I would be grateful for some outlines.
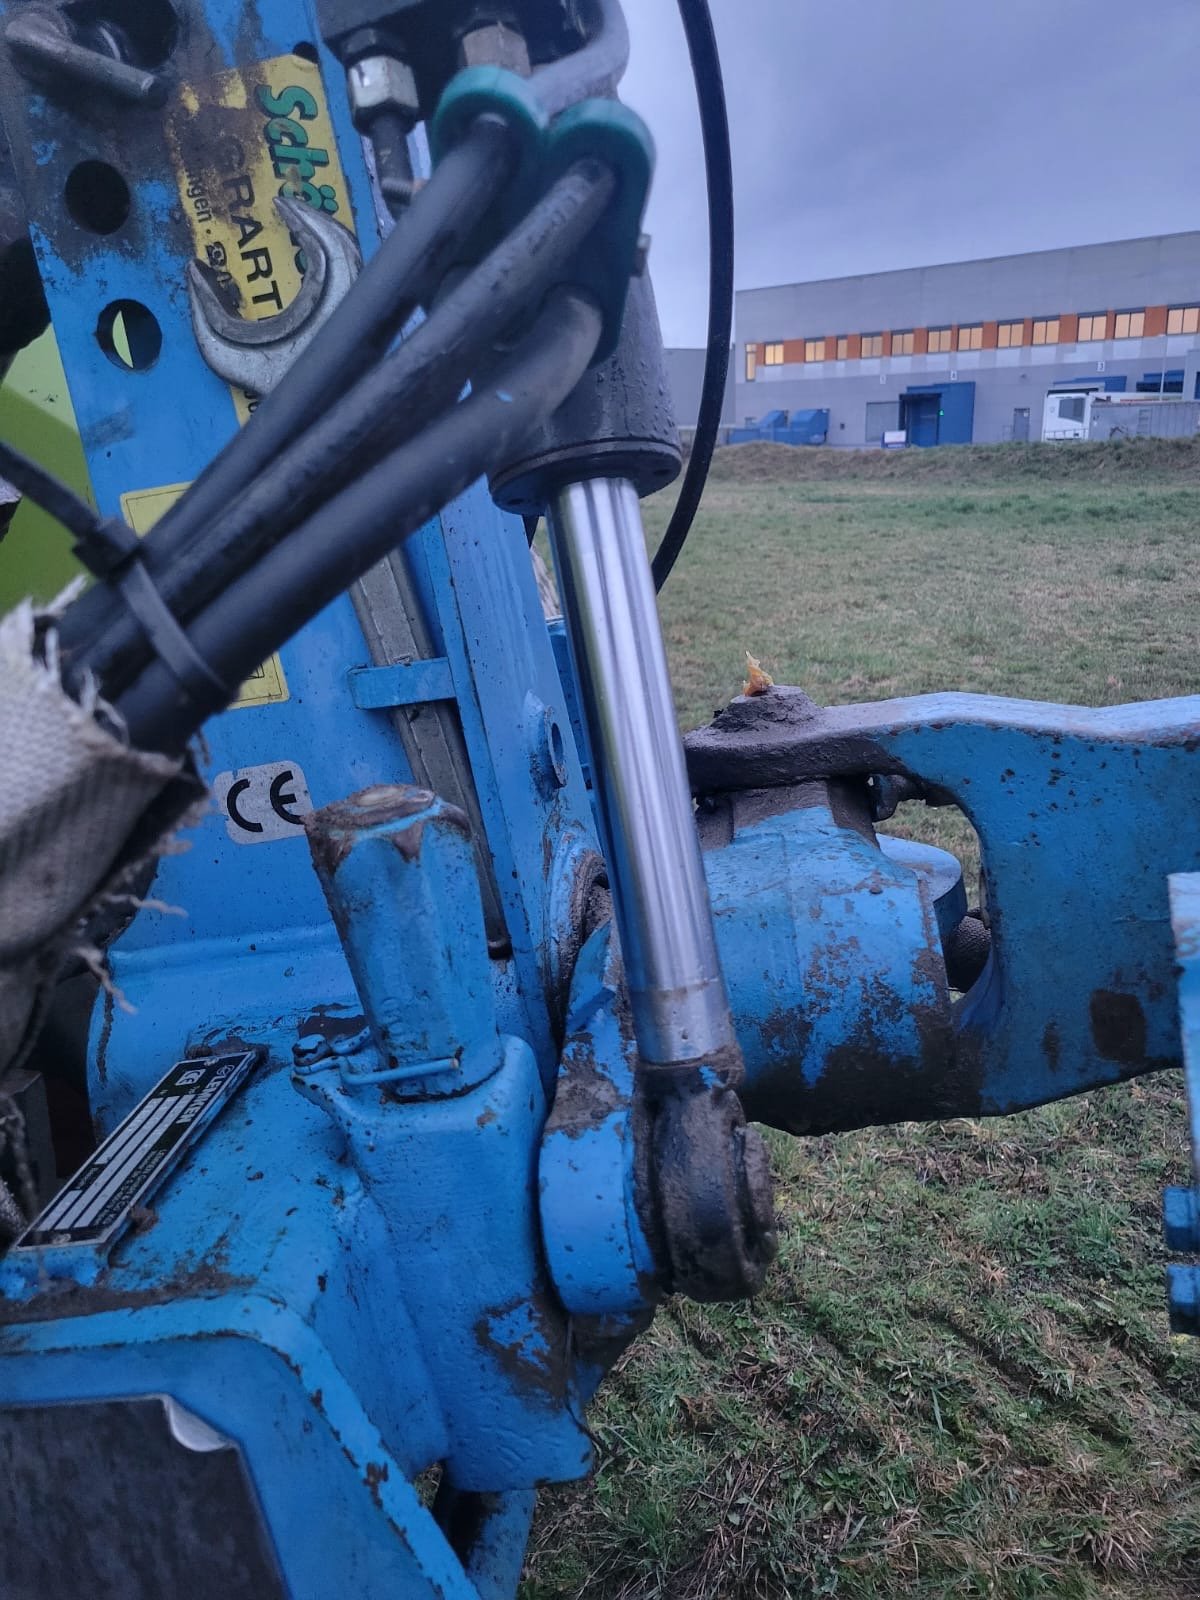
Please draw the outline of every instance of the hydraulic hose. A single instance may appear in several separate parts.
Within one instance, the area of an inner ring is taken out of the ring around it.
[[[19,492],[60,523],[79,541],[85,541],[93,535],[101,519],[93,509],[44,468],[8,444],[0,441],[0,475]]]
[[[535,68],[531,81],[545,110],[551,118],[582,99],[610,96],[624,73],[629,60],[629,35],[620,0],[589,0],[586,10],[590,13],[591,36],[585,46],[560,60]]]
[[[579,381],[598,344],[602,318],[593,301],[575,290],[555,289],[519,345],[468,398],[403,445],[319,509],[214,600],[188,627],[191,643],[224,681],[236,685],[319,611],[452,498],[508,457],[524,436],[554,412]],[[154,660],[116,704],[135,746],[167,752],[180,752],[205,719],[222,707],[188,697],[162,661]]]
[[[651,566],[656,590],[662,588],[688,537],[705,485],[721,421],[730,356],[734,295],[734,207],[732,166],[727,109],[719,53],[707,0],[679,0],[679,9],[686,36],[698,98],[706,173],[709,243],[709,293],[705,368],[692,448],[676,505]]]
[[[510,134],[498,118],[479,118],[440,162],[438,169],[359,276],[352,293],[332,315],[288,375],[288,381],[264,397],[252,417],[158,525],[146,552],[147,566],[156,577],[167,569],[200,528],[226,515],[236,496],[376,361],[419,304],[430,299],[466,241],[507,181],[515,155]],[[96,586],[64,615],[59,644],[68,668],[125,616],[121,600],[104,586]]]
[[[228,507],[224,515],[198,530],[167,569],[156,556],[157,527],[147,537],[148,567],[160,569],[159,592],[184,623],[327,497],[385,452],[409,438],[428,418],[451,405],[488,351],[522,311],[535,304],[583,244],[611,197],[615,181],[609,168],[586,160],[569,169],[502,243],[440,302],[416,330],[357,383],[341,402],[277,457]],[[78,650],[70,663],[73,677],[90,671],[110,699],[121,694],[153,657],[149,640],[129,614],[91,647]],[[306,354],[288,374],[288,382],[307,365]]]

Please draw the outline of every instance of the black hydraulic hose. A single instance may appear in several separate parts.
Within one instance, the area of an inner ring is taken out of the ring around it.
[[[82,544],[93,536],[102,520],[96,511],[58,479],[41,466],[10,445],[0,441],[0,475],[23,495],[59,522]]]
[[[214,596],[323,501],[382,454],[410,437],[429,418],[452,404],[491,347],[520,313],[534,306],[579,249],[609,202],[615,182],[610,169],[589,159],[571,167],[506,238],[432,310],[430,316],[347,394],[336,408],[287,449],[230,505],[225,515],[199,532],[158,580],[161,594],[184,624]],[[92,673],[109,699],[118,697],[152,659],[151,644],[132,616],[73,657],[72,674]],[[148,551],[158,537],[157,527],[146,537]]]
[[[590,23],[590,38],[585,46],[560,60],[534,68],[532,82],[544,109],[552,118],[581,99],[610,96],[624,73],[629,57],[629,35],[620,0],[587,0],[585,22]]]
[[[439,164],[438,169],[359,276],[351,293],[332,315],[281,384],[262,399],[253,416],[156,527],[153,547],[147,547],[146,563],[153,574],[164,571],[200,528],[226,514],[236,495],[334,403],[377,360],[418,305],[432,298],[445,272],[507,181],[515,154],[511,135],[499,118],[479,118]],[[124,615],[120,600],[104,587],[96,587],[64,616],[59,643],[68,667]]]
[[[673,513],[652,564],[655,587],[661,590],[688,537],[705,485],[720,426],[729,365],[734,295],[734,221],[733,180],[728,118],[719,53],[707,0],[679,0],[679,9],[687,41],[698,98],[706,174],[709,240],[709,291],[706,360],[696,427],[690,456]]]
[[[574,290],[556,289],[549,295],[529,334],[471,395],[320,508],[206,608],[187,630],[194,646],[226,683],[238,683],[320,610],[457,494],[507,459],[523,438],[551,415],[576,386],[596,349],[601,329],[600,311],[590,299]],[[178,752],[220,704],[189,699],[163,663],[155,660],[116,704],[137,747]]]

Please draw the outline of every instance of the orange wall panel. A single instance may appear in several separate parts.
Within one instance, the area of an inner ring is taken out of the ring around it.
[[[861,356],[861,335],[851,334],[848,339],[848,359],[859,359]]]
[[[1147,307],[1145,311],[1144,336],[1155,336],[1162,335],[1166,333],[1168,306],[1159,306]]]
[[[805,356],[805,341],[801,339],[784,340],[783,359],[785,364],[798,363],[803,363]]]
[[[1059,335],[1059,343],[1073,343],[1077,342],[1079,318],[1078,314],[1061,314],[1059,320],[1060,324]]]
[[[998,325],[996,321],[983,322],[982,331],[982,349],[996,349],[998,345]]]
[[[913,346],[914,354],[928,354],[928,330],[924,328],[916,328],[913,333]]]

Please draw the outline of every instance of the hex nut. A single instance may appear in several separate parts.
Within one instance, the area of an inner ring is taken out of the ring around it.
[[[380,55],[367,57],[352,65],[347,72],[348,94],[356,126],[381,112],[392,112],[411,117],[415,123],[420,112],[415,76],[408,65],[394,57]]]
[[[525,76],[530,76],[531,66],[526,41],[519,32],[499,22],[475,28],[464,35],[459,43],[459,59],[461,67],[482,66],[498,66]]]

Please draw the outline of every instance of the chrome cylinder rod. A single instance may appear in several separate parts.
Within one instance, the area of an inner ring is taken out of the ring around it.
[[[649,1068],[711,1061],[735,1080],[739,1061],[717,951],[694,816],[637,496],[627,480],[598,479],[567,486],[550,501],[548,519],[567,631],[588,741],[604,850],[622,948],[639,1056]]]

